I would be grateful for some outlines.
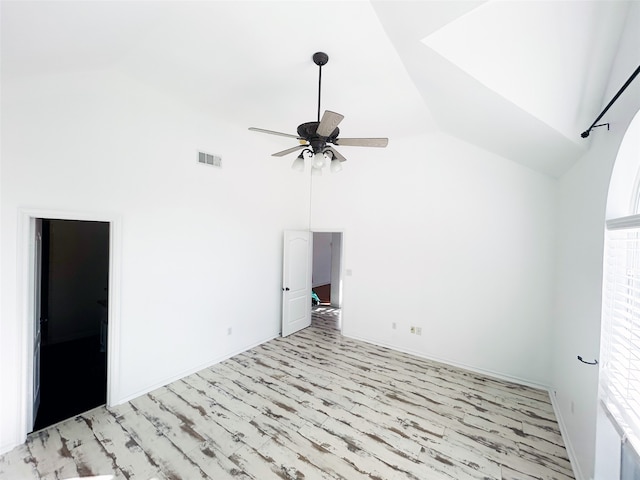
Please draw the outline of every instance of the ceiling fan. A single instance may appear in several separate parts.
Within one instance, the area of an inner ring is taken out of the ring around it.
[[[305,157],[313,158],[312,167],[312,174],[321,174],[321,170],[330,160],[332,172],[341,171],[340,163],[347,160],[331,145],[344,146],[387,147],[388,138],[339,138],[340,131],[338,126],[345,116],[341,114],[326,110],[320,118],[322,67],[327,63],[329,58],[325,52],[317,52],[312,57],[315,64],[319,66],[318,100],[317,121],[303,123],[297,127],[297,135],[285,133],[253,127],[248,130],[298,139],[300,145],[272,154],[272,156],[281,157],[302,150],[300,154],[293,163],[292,168],[303,172]]]

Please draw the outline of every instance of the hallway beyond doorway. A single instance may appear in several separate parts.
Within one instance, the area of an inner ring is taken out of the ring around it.
[[[331,301],[331,284],[327,284],[325,285],[321,285],[313,288],[313,290],[319,298],[321,305],[330,305]]]

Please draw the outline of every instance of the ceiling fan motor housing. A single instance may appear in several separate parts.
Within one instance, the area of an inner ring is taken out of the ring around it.
[[[299,137],[305,139],[311,146],[314,153],[319,153],[325,148],[327,143],[335,143],[340,132],[338,127],[334,129],[330,136],[326,137],[320,136],[317,133],[317,129],[319,125],[319,122],[307,122],[298,126],[297,131]]]

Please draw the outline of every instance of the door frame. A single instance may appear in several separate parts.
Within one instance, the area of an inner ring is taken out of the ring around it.
[[[32,426],[35,422],[40,404],[41,394],[41,361],[42,339],[42,279],[43,271],[42,267],[43,261],[43,223],[42,219],[38,218],[34,220],[34,234],[30,237],[34,240],[30,249],[33,256],[33,263],[34,281],[32,287],[34,291],[33,300],[31,307],[33,309],[30,313],[30,320],[34,329],[32,345],[33,379],[31,383],[32,401],[33,408],[31,417],[29,422]],[[35,350],[37,344],[37,353]]]
[[[341,243],[338,274],[342,288],[342,294],[340,300],[341,302],[340,307],[340,333],[343,334],[345,322],[344,308],[345,300],[345,273],[346,271],[344,267],[345,263],[345,238],[346,234],[345,229],[339,228],[311,228],[310,233],[334,233],[341,234]],[[333,277],[333,264],[331,276]]]
[[[107,406],[116,405],[120,394],[117,390],[120,364],[120,277],[122,259],[121,244],[121,217],[113,214],[26,209],[19,209],[18,216],[17,275],[17,293],[18,315],[21,327],[20,333],[22,337],[18,343],[22,364],[20,368],[21,388],[20,413],[21,437],[25,438],[32,430],[34,418],[33,401],[34,367],[33,363],[34,345],[34,325],[35,279],[36,271],[34,251],[31,247],[35,234],[36,219],[91,221],[109,223],[109,256],[107,370]]]

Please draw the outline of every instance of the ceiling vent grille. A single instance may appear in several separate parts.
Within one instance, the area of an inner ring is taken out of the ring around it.
[[[217,167],[222,167],[222,158],[219,156],[203,152],[198,152],[198,163],[200,164]]]

